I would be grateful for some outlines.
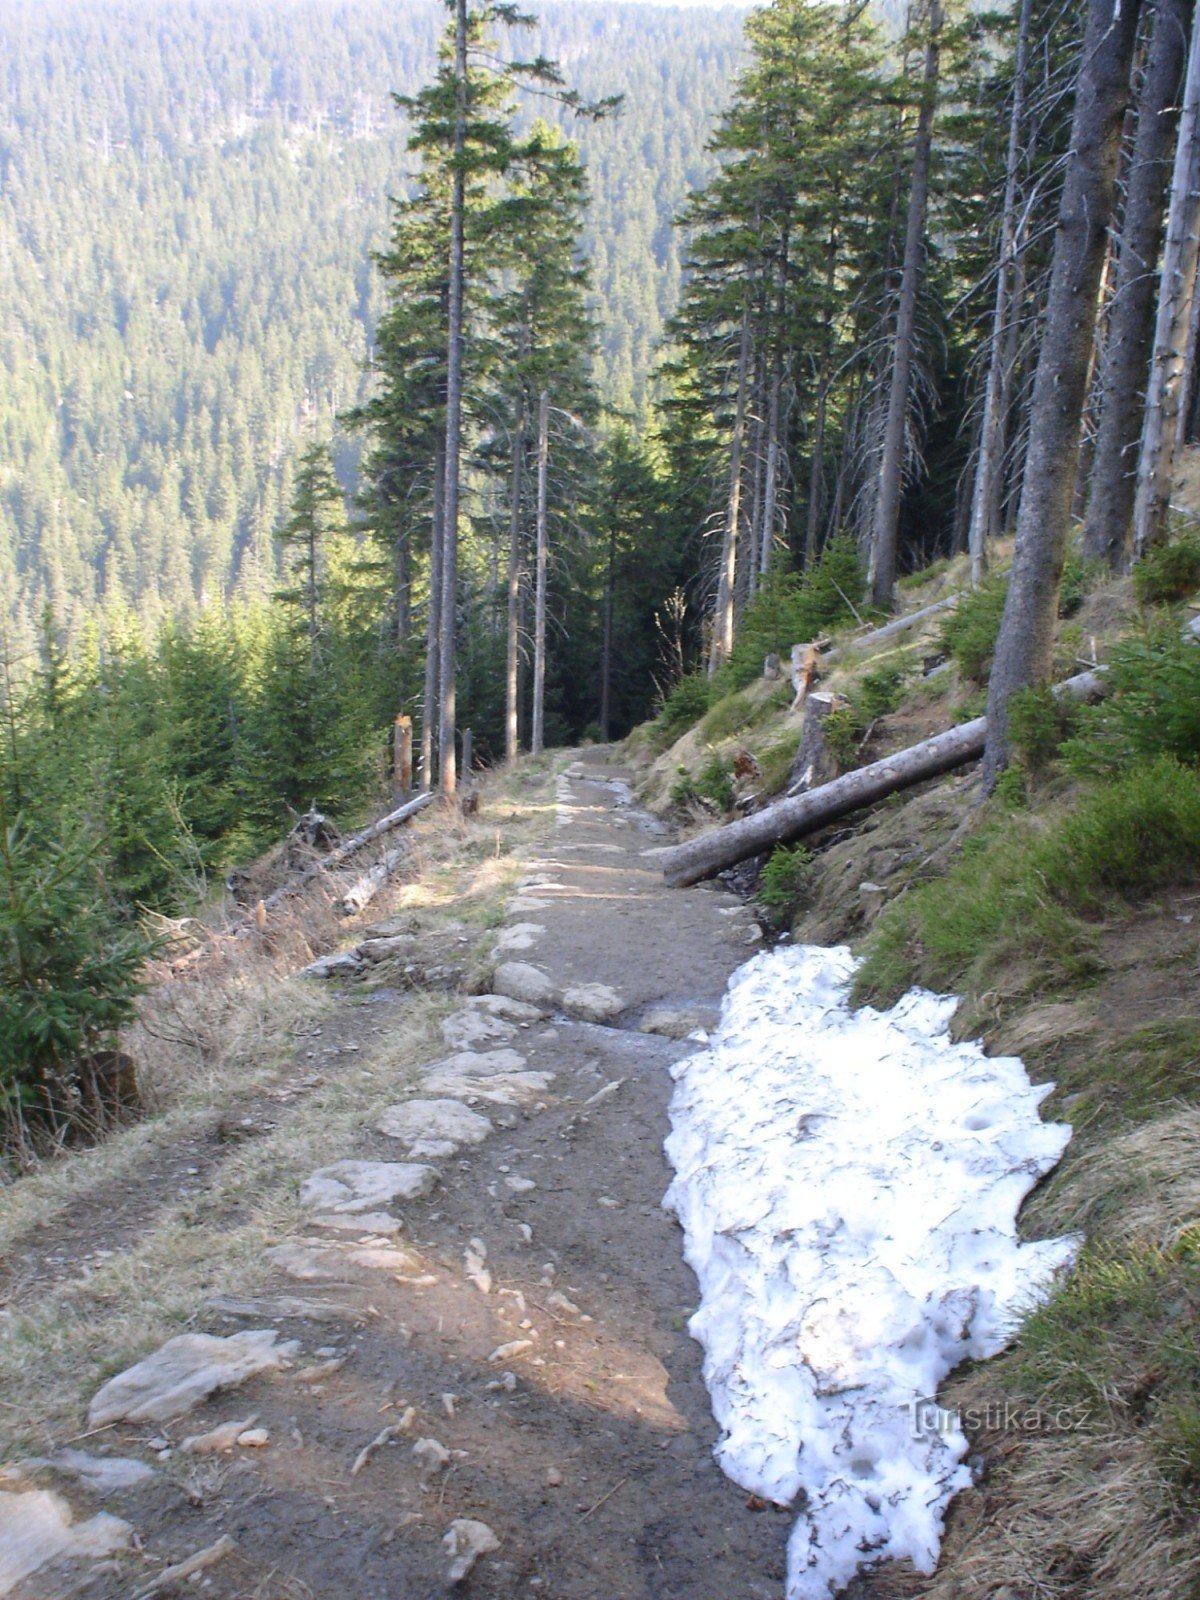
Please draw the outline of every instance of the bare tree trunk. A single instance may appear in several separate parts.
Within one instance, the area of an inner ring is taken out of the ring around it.
[[[805,545],[805,568],[810,569],[817,560],[819,521],[823,471],[824,441],[828,393],[827,374],[823,371],[819,380],[811,457]]]
[[[538,417],[536,533],[536,575],[534,663],[531,748],[533,754],[541,753],[544,743],[544,694],[546,655],[546,615],[548,548],[547,508],[549,453],[549,396],[544,389],[539,396]]]
[[[1178,98],[1187,49],[1187,33],[1192,5],[1186,0],[1158,0],[1153,15],[1153,34],[1138,106],[1110,321],[1102,369],[1102,408],[1097,433],[1083,546],[1086,556],[1104,560],[1116,572],[1125,565],[1137,480],[1137,450],[1141,429],[1141,404],[1155,331],[1155,269],[1161,249],[1168,171],[1178,119]]]
[[[1010,119],[995,302],[993,309],[991,343],[977,466],[974,480],[968,534],[972,583],[979,584],[987,571],[987,543],[996,531],[990,516],[997,499],[995,484],[1001,473],[1004,446],[1003,371],[1012,300],[1011,295],[1016,238],[1017,184],[1022,150],[1021,139],[1024,111],[1032,0],[1021,0],[1014,67],[1013,98]]]
[[[993,500],[988,526],[997,531],[1015,532],[1016,470],[1007,460],[1012,444],[1010,429],[1014,386],[1021,350],[1021,323],[1026,298],[1027,272],[1022,240],[1018,239],[1015,245],[1016,254],[1008,329],[1006,334],[1004,361],[1001,376],[1001,395],[1000,406],[1001,428],[1000,470],[994,475],[992,487]],[[1005,502],[1006,492],[1011,490],[1007,517]],[[1009,483],[1010,471],[1014,482]]]
[[[456,672],[457,560],[463,384],[462,370],[465,270],[464,250],[465,174],[463,165],[466,137],[467,101],[467,0],[455,0],[455,64],[456,98],[451,213],[448,314],[446,450],[442,543],[439,724],[439,776],[441,793],[450,800],[456,793]]]
[[[1091,0],[1076,89],[1069,159],[1060,206],[1047,306],[1032,399],[1013,566],[989,686],[985,784],[989,789],[1008,760],[1007,707],[1011,694],[1028,685],[1048,682],[1051,676],[1054,629],[1065,556],[1098,291],[1114,197],[1117,158],[1138,21],[1138,0],[1130,0],[1114,15],[1113,0]]]
[[[1197,386],[1197,346],[1200,341],[1200,293],[1193,296],[1193,306],[1187,344],[1187,358],[1182,380],[1174,450],[1179,453],[1189,441],[1195,438]]]
[[[764,579],[769,572],[773,552],[778,502],[778,490],[780,443],[779,439],[782,378],[782,355],[777,351],[773,358],[768,404],[766,461],[758,561],[759,573]]]
[[[424,789],[432,789],[434,776],[434,754],[437,744],[440,698],[440,648],[442,547],[444,500],[444,452],[440,446],[435,455],[430,557],[429,590],[426,630],[426,652],[421,737],[421,781]]]
[[[1142,430],[1133,518],[1134,549],[1137,555],[1164,537],[1172,484],[1177,419],[1200,247],[1200,31],[1194,22],[1171,182],[1170,203],[1160,282],[1153,351]]]
[[[606,573],[603,609],[599,722],[602,740],[607,742],[610,736],[612,661],[614,625],[616,553],[617,528],[610,508],[609,519]]]
[[[406,524],[404,533],[398,536],[394,549],[394,601],[395,639],[397,646],[402,647],[407,643],[411,630],[411,583],[410,560],[410,534]]]
[[[734,611],[742,481],[742,443],[745,420],[747,380],[750,340],[750,314],[748,297],[743,308],[737,376],[737,388],[734,428],[730,454],[729,494],[723,540],[717,598],[713,621],[708,668],[709,676],[713,675],[732,650],[734,635]]]
[[[520,641],[521,529],[521,506],[525,443],[525,395],[523,387],[518,397],[514,431],[511,473],[510,541],[507,582],[506,713],[506,758],[511,764],[519,754],[519,691],[518,669]]]
[[[924,68],[922,100],[913,149],[913,165],[888,398],[871,543],[871,593],[875,605],[891,606],[896,575],[897,543],[918,291],[922,272],[933,127],[936,102],[942,17],[940,0],[931,0]]]
[[[760,562],[761,538],[761,522],[765,493],[767,403],[766,405],[767,369],[765,354],[760,350],[756,359],[755,368],[751,458],[750,466],[752,490],[748,534],[744,552],[745,579],[744,584],[744,603],[752,601],[757,590]]]

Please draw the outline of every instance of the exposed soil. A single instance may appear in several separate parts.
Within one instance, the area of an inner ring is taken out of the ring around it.
[[[47,1566],[15,1592],[27,1600],[76,1593],[109,1600],[132,1593],[163,1567],[228,1534],[237,1549],[207,1572],[202,1590],[213,1597],[310,1595],[348,1600],[413,1600],[446,1592],[448,1559],[441,1540],[455,1518],[474,1518],[492,1528],[500,1547],[480,1560],[458,1591],[500,1600],[526,1594],[552,1600],[741,1600],[781,1595],[790,1516],[752,1506],[711,1460],[716,1430],[686,1321],[697,1294],[675,1222],[660,1207],[670,1176],[662,1152],[672,1065],[695,1044],[640,1031],[651,1012],[668,1010],[697,1025],[714,1020],[727,978],[759,937],[751,916],[723,890],[668,891],[644,850],[662,842],[629,803],[626,775],[592,752],[561,781],[555,838],[510,910],[509,924],[532,924],[529,946],[498,957],[535,964],[557,988],[600,983],[616,991],[622,1006],[606,1026],[554,1014],[524,1025],[515,1041],[531,1070],[556,1074],[535,1104],[486,1107],[495,1129],[480,1146],[439,1162],[441,1181],[427,1200],[404,1204],[401,1243],[419,1257],[419,1271],[348,1269],[334,1282],[293,1282],[264,1260],[261,1307],[247,1317],[197,1306],[194,1327],[208,1333],[274,1325],[304,1348],[292,1371],[218,1397],[168,1427],[112,1427],[86,1448],[143,1457],[160,1468],[154,1483],[99,1498],[73,1486],[67,1492],[79,1515],[103,1508],[132,1522],[145,1551],[68,1574]],[[270,1437],[266,1448],[209,1458],[159,1453],[188,1435],[254,1412]],[[220,1143],[162,1154],[157,1174],[204,1186]],[[22,1240],[15,1278],[26,1279],[50,1254],[73,1255],[54,1231]],[[396,1161],[404,1153],[365,1122],[347,1157]],[[137,1204],[129,1195],[89,1240],[126,1238]],[[423,1473],[412,1445],[433,1437],[452,1454],[443,1470]],[[328,1304],[323,1317],[266,1315],[287,1295]],[[299,1381],[297,1369],[334,1354],[343,1367],[316,1383]],[[284,1120],[287,1107],[262,1096],[239,1116]],[[325,1032],[364,1017],[360,1001],[347,995]],[[485,1245],[490,1284],[463,1262],[473,1240]],[[399,1430],[352,1476],[358,1452],[392,1424]],[[384,1025],[396,998],[369,1019]]]

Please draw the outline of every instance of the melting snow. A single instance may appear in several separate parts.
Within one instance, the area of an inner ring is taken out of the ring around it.
[[[855,964],[848,948],[797,947],[760,954],[734,974],[712,1046],[677,1065],[667,1152],[677,1174],[665,1200],[684,1226],[686,1258],[700,1280],[701,1304],[689,1326],[705,1350],[704,1371],[723,1436],[716,1453],[724,1472],[745,1489],[801,1510],[789,1544],[787,1600],[828,1600],[863,1566],[906,1557],[924,1574],[936,1566],[946,1507],[969,1479],[965,1439],[955,1419],[931,1402],[940,1382],[961,1360],[997,1354],[1055,1273],[1073,1260],[1075,1240],[1018,1244],[1014,1217],[1026,1193],[1060,1158],[1071,1129],[1040,1121],[1038,1107],[1050,1086],[1033,1087],[1017,1058],[987,1058],[976,1043],[953,1043],[947,1029],[956,1001],[914,989],[887,1013],[848,1010],[844,994]]]

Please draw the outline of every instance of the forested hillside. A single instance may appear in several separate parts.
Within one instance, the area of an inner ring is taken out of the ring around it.
[[[403,194],[411,172],[406,122],[390,95],[414,91],[431,71],[444,11],[431,0],[355,0],[336,9],[301,0],[163,7],[126,0],[102,7],[56,0],[7,6],[0,25],[0,582],[18,656],[29,648],[44,601],[74,637],[100,601],[158,619],[201,600],[269,592],[277,568],[272,533],[288,508],[295,457],[307,438],[332,432],[337,414],[363,397],[381,293],[369,252],[386,241],[389,194]],[[710,164],[703,147],[738,56],[739,12],[563,2],[544,8],[538,30],[521,45],[557,57],[586,96],[625,95],[621,117],[578,129],[593,191],[585,236],[602,327],[598,387],[619,408],[641,407],[663,317],[675,306],[681,267],[671,217]],[[342,437],[337,446],[343,480],[350,487],[353,447]]]

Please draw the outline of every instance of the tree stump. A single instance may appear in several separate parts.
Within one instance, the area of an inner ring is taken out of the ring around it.
[[[804,718],[799,746],[791,767],[787,794],[794,795],[816,788],[838,776],[838,767],[827,747],[822,726],[825,719],[832,711],[848,704],[844,697],[829,693],[813,693],[808,695],[804,703]]]

